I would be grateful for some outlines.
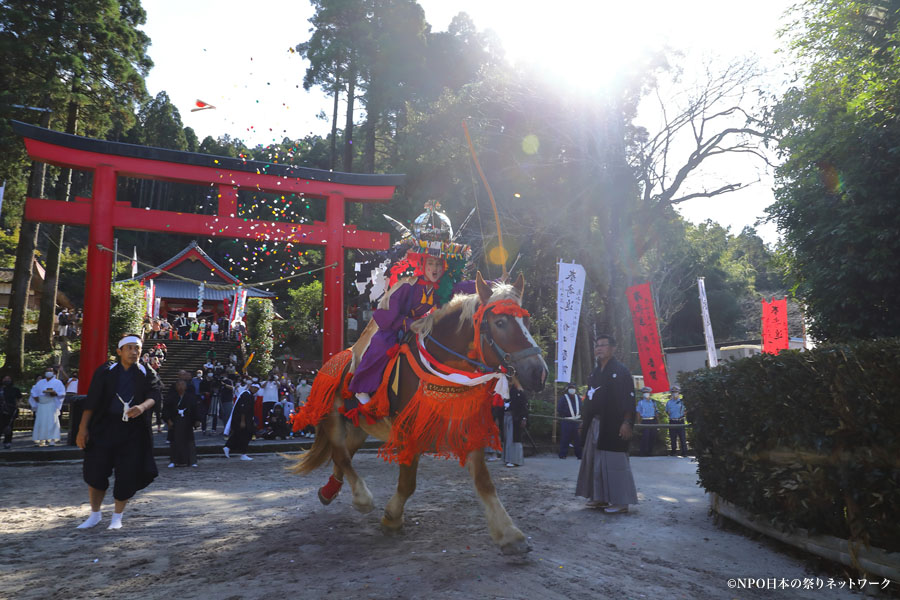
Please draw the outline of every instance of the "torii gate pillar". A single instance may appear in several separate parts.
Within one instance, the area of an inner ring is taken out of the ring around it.
[[[323,320],[323,363],[343,349],[344,303],[344,290],[342,284],[342,275],[344,271],[345,254],[343,237],[345,214],[345,200],[342,194],[332,193],[327,196],[326,213],[326,221],[328,225],[325,250],[325,264],[336,264],[334,271],[326,271],[323,277],[323,305],[324,309]]]
[[[94,172],[85,285],[85,297],[83,322],[90,327],[83,327],[81,364],[99,366],[107,360],[109,329],[109,310],[111,302],[111,283],[113,255],[99,249],[99,245],[109,248],[113,247],[114,241],[113,211],[116,195],[117,174],[110,165],[101,165]],[[82,373],[82,380],[87,381],[94,372],[93,371]],[[87,393],[82,391],[79,384],[79,393]]]

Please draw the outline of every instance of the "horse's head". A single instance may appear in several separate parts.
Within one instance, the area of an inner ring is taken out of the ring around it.
[[[520,305],[524,287],[524,278],[521,273],[513,286],[514,298],[508,296],[497,298],[478,272],[476,279],[476,289],[482,306],[476,314],[476,330],[478,334],[475,343],[479,347],[484,360],[489,364],[502,365],[513,378],[525,389],[531,391],[539,391],[543,389],[548,373],[548,368],[542,356],[542,352],[529,332],[529,315]]]

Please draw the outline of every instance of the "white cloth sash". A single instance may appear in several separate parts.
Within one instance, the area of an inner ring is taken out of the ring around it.
[[[504,399],[509,399],[509,386],[508,379],[505,374],[497,372],[478,376],[469,376],[459,373],[445,374],[437,371],[427,359],[422,355],[421,340],[417,337],[419,358],[427,370],[439,378],[450,383],[471,387],[483,384],[492,380],[496,380],[494,392],[499,395]]]
[[[576,411],[574,405],[573,407],[572,400],[568,394],[564,394],[568,405],[569,411],[571,416],[565,418],[571,420],[576,420],[580,419],[580,407],[578,411]]]

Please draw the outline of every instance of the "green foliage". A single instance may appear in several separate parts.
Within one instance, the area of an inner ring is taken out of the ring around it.
[[[273,327],[274,309],[270,300],[259,298],[248,298],[246,307],[245,320],[247,327],[247,333],[249,349],[255,355],[250,367],[251,371],[263,376],[269,373],[274,366],[272,354],[273,348]]]
[[[694,427],[694,445],[699,463],[701,486],[785,529],[799,527],[896,551],[900,550],[900,529],[896,516],[900,510],[900,474],[895,461],[900,449],[900,424],[895,399],[900,380],[900,338],[843,345],[825,345],[808,352],[790,351],[775,355],[760,355],[728,363],[683,377],[685,404]]]
[[[113,284],[111,292],[111,304],[109,324],[109,348],[112,355],[121,337],[126,334],[135,334],[140,335],[143,317],[145,313],[144,294],[144,289],[138,282],[132,281]]]
[[[179,111],[171,102],[166,92],[162,91],[158,93],[156,97],[145,103],[138,114],[139,123],[136,127],[140,129],[142,139],[141,143],[150,146],[180,150],[187,150],[188,146],[185,129],[182,123]],[[196,134],[193,140],[196,141]]]
[[[900,77],[900,4],[897,0],[869,1],[808,0],[802,3],[795,23],[786,30],[790,47],[805,68],[799,82],[788,90],[770,112],[770,130],[780,138],[779,149],[784,160],[776,172],[776,203],[767,211],[785,235],[784,259],[795,295],[806,304],[814,338],[833,341],[900,336],[900,313],[894,310],[900,289],[900,272],[894,267],[900,258],[900,217],[895,194],[900,182],[900,88],[896,85]]]
[[[27,175],[23,144],[11,133],[8,122],[9,118],[38,123],[41,113],[12,108],[14,104],[52,109],[50,127],[95,136],[102,135],[117,122],[130,126],[134,119],[134,104],[146,95],[143,79],[153,64],[146,53],[150,40],[139,27],[145,23],[145,13],[138,0],[73,0],[65,2],[36,2],[28,0],[5,0],[0,11],[0,79],[0,142],[6,150],[0,158],[0,179],[5,179],[12,184],[4,201],[4,210],[20,217]],[[6,227],[14,225],[7,216]]]
[[[322,326],[323,298],[323,290],[321,281],[315,281],[287,290],[288,300],[284,307],[285,320],[275,321],[273,328],[277,347],[276,354],[284,353],[297,357],[318,357],[321,353],[321,337],[319,333]]]
[[[67,295],[68,298],[77,306],[83,306],[85,280],[87,259],[87,246],[79,250],[75,251],[65,247],[60,256],[60,270],[58,284],[58,289]]]
[[[0,228],[0,267],[10,268],[14,267],[15,262],[15,258],[19,235],[19,229],[17,228],[9,233]]]
[[[760,294],[785,296],[786,290],[775,262],[774,252],[767,247],[752,228],[746,228],[737,237],[727,229],[711,221],[694,225],[675,216],[671,222],[659,227],[660,243],[646,254],[641,262],[643,275],[652,283],[658,318],[664,346],[682,346],[702,344],[704,340],[696,278],[704,276],[713,330],[717,340],[740,340],[760,337]]]

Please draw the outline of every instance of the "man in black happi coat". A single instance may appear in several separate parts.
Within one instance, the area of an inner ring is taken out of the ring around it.
[[[159,392],[157,379],[152,379],[146,368],[138,363],[142,342],[139,336],[131,334],[123,337],[119,342],[117,352],[121,361],[99,367],[93,374],[75,444],[84,450],[83,477],[89,488],[91,515],[79,528],[95,527],[101,520],[101,507],[109,482],[109,475],[116,473],[113,494],[115,506],[110,529],[119,529],[122,525],[122,514],[128,500],[138,491],[149,485],[158,474],[152,451],[153,446],[150,413]]]

